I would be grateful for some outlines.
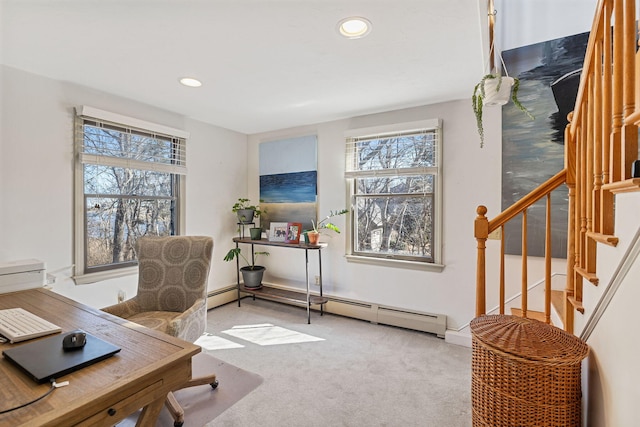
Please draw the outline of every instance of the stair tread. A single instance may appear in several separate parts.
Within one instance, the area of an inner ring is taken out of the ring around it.
[[[597,277],[596,273],[589,272],[585,269],[580,267],[575,267],[575,271],[590,282],[595,285],[598,285],[599,281],[598,277]]]
[[[569,296],[568,299],[572,305],[573,305],[576,310],[584,314],[584,308],[581,301],[578,301],[575,297]]]
[[[565,292],[560,290],[551,290],[551,301],[552,305],[555,309],[561,319],[565,319],[565,306],[564,302],[565,298]]]
[[[527,316],[525,317],[537,320],[542,322],[546,322],[545,315],[544,313],[539,311],[527,310]],[[517,308],[511,308],[511,311],[512,315],[519,317],[523,317],[523,313],[521,309]]]
[[[613,247],[617,246],[617,244],[619,240],[619,238],[613,235],[609,235],[590,231],[586,233],[588,237],[589,237],[596,241]]]

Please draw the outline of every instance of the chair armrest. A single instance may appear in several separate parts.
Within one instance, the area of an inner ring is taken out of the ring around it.
[[[200,298],[188,309],[170,321],[167,329],[167,333],[193,343],[205,331],[206,325],[206,299]]]
[[[116,304],[100,309],[103,311],[108,313],[125,319],[130,317],[141,312],[142,311],[141,307],[137,301],[138,300],[134,297],[121,303]]]

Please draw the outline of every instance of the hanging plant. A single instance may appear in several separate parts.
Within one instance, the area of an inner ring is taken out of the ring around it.
[[[520,83],[519,79],[509,76],[506,66],[502,57],[494,47],[494,33],[495,19],[497,12],[494,8],[494,4],[493,0],[488,0],[489,36],[489,40],[490,44],[489,48],[488,67],[492,72],[483,76],[479,83],[475,85],[472,96],[472,105],[476,120],[478,133],[480,137],[480,147],[484,147],[483,110],[485,106],[504,105],[511,99],[516,107],[533,120],[534,116],[522,105],[518,99],[518,94]],[[505,76],[496,68],[494,59],[495,55],[499,57]]]
[[[476,118],[477,130],[480,137],[480,147],[484,147],[483,110],[484,106],[504,105],[511,99],[516,107],[523,112],[533,121],[535,117],[524,107],[518,99],[518,92],[520,83],[519,79],[508,76],[503,76],[497,72],[483,76],[479,83],[475,85],[472,97],[472,107]]]

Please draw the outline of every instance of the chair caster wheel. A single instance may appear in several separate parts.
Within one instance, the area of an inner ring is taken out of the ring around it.
[[[217,388],[219,384],[218,380],[213,381],[215,382],[210,383],[210,385],[214,390],[217,389]]]

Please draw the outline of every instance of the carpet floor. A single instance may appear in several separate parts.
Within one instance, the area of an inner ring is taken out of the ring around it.
[[[264,378],[263,384],[207,424],[206,427],[324,427],[328,426],[361,427],[471,427],[471,349],[450,344],[431,334],[366,322],[335,315],[312,313],[311,324],[307,324],[306,309],[274,302],[245,298],[239,308],[236,302],[208,311],[207,336],[200,343],[206,353],[255,373]]]
[[[261,300],[253,301],[246,298],[240,308],[235,302],[208,311],[208,331],[196,342],[204,349],[194,360],[194,373],[215,371],[221,384],[215,391],[206,385],[175,393],[187,413],[184,427],[324,427],[329,426],[358,427],[471,427],[471,349],[449,344],[434,335],[327,314],[312,313],[311,324],[307,324],[306,311],[302,308]],[[174,425],[167,410],[163,409],[157,427]],[[132,427],[136,421],[134,416],[122,423],[117,427]]]

